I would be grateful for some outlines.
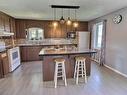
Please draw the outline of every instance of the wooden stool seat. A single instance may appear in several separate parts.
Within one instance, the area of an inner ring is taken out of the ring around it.
[[[77,56],[79,57],[75,57],[75,60],[85,60],[85,57]]]
[[[53,60],[57,63],[61,62],[65,62],[65,59],[61,58],[56,58]]]

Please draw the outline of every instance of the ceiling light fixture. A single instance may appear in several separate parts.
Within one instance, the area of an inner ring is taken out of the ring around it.
[[[58,26],[58,22],[56,20],[56,9],[54,9],[54,19],[53,23],[52,23],[54,28],[56,28]]]
[[[71,25],[72,23],[70,16],[70,10],[68,10],[68,14],[67,25]]]
[[[70,9],[75,9],[75,15],[73,26],[75,28],[79,27],[78,26],[78,23],[76,13],[77,11],[76,10],[80,8],[80,6],[73,6],[59,5],[51,5],[51,8],[57,9],[58,8],[62,9],[62,15],[59,21],[60,21],[60,24],[64,24],[66,22],[67,25],[71,25],[73,20],[72,19],[70,16]],[[68,12],[68,16],[67,20],[64,19],[63,10],[64,9],[69,9]],[[56,16],[56,15],[55,14],[55,16]],[[56,22],[56,19],[55,20]],[[55,23],[55,25],[56,25],[56,24]]]
[[[73,27],[76,28],[80,25],[79,24],[77,20],[77,13],[76,15],[77,11],[75,9],[75,20],[73,24]]]
[[[65,20],[63,16],[63,7],[62,10],[62,15],[60,19],[60,23],[63,24],[65,23]]]

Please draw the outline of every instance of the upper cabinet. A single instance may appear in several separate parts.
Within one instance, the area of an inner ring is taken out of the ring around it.
[[[2,13],[0,13],[0,31],[4,31],[4,17]]]
[[[15,19],[14,18],[10,18],[10,32],[13,33],[14,33],[14,38],[16,38],[16,30],[15,23]]]
[[[16,36],[15,23],[15,19],[12,17],[5,14],[1,12],[0,13],[0,32],[4,31],[5,32],[9,32],[14,33],[14,37],[16,37],[15,34]]]
[[[26,38],[26,21],[24,20],[16,20],[15,24],[16,22],[16,38]]]
[[[4,21],[4,29],[6,32],[10,32],[10,19],[9,21],[10,17],[6,15],[3,17]]]

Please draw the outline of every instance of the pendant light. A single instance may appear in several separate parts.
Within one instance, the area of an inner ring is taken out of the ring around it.
[[[54,9],[54,20],[52,24],[55,29],[58,25],[58,22],[56,20],[56,9]]]
[[[60,19],[60,24],[64,24],[65,22],[65,20],[63,16],[63,7],[62,10],[62,15]]]
[[[72,23],[70,16],[70,8],[68,11],[68,18],[66,22],[67,25],[71,25]]]
[[[56,10],[55,9],[59,9],[57,8],[62,9],[61,13],[62,13],[60,20],[59,18],[59,22],[62,26],[64,24],[65,26],[65,21],[67,26],[72,25],[73,28],[76,29],[78,28],[79,24],[77,20],[76,10],[80,8],[80,6],[75,6],[61,5],[51,5],[51,9],[52,7],[54,10],[54,17],[53,26],[55,29],[58,25],[58,21],[56,19]],[[70,16],[70,9],[75,9],[75,15],[74,13],[75,19],[74,17],[74,21],[72,24],[72,18]],[[63,12],[63,9],[68,9],[68,15],[67,20],[65,20]]]
[[[55,29],[58,25],[58,22],[56,21],[53,22],[53,26]]]
[[[75,20],[73,24],[73,27],[76,28],[79,26],[77,19],[76,10],[75,8]]]

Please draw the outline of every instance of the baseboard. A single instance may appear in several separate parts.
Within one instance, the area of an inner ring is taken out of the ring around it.
[[[127,75],[123,73],[122,73],[119,71],[105,64],[104,65],[105,67],[121,75],[127,78]]]

